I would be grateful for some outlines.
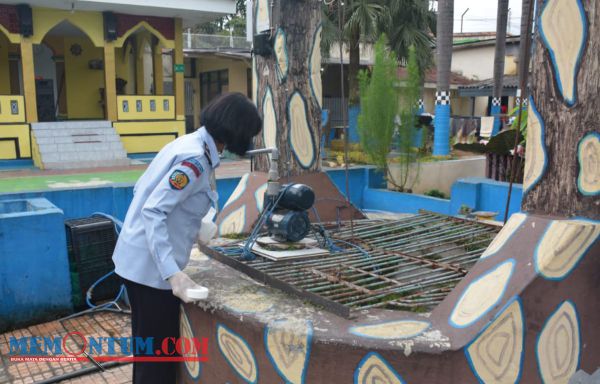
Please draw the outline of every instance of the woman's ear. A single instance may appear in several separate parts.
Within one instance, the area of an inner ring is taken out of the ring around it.
[[[223,152],[224,148],[225,148],[225,144],[220,142],[216,142],[215,144],[216,144],[217,149],[219,153]]]

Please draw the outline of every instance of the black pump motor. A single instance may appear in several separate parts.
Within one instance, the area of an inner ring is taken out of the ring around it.
[[[282,185],[280,195],[274,200],[278,202],[273,212],[267,219],[266,224],[268,229],[269,235],[279,241],[286,242],[297,242],[303,239],[310,232],[310,222],[306,211],[313,206],[315,199],[315,194],[311,187],[303,184]]]
[[[307,213],[304,211],[284,211],[281,213],[274,213],[269,216],[267,220],[267,227],[270,235],[276,240],[284,242],[297,242],[303,239],[308,233],[310,229],[310,222]]]

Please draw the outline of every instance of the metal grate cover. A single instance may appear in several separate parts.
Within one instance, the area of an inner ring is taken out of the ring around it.
[[[352,229],[349,222],[325,226],[336,249],[327,256],[298,260],[272,261],[259,257],[249,262],[240,259],[241,251],[238,245],[203,249],[210,256],[243,272],[255,279],[301,297],[343,317],[350,317],[353,311],[374,308],[427,312],[440,303],[465,275],[496,235],[501,227],[423,211],[420,215],[397,220],[366,220],[354,221]]]

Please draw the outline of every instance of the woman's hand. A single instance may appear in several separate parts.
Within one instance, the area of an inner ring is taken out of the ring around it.
[[[194,282],[186,273],[180,271],[168,278],[168,282],[171,284],[173,295],[181,299],[184,303],[189,303],[198,300],[190,298],[187,294],[187,289],[198,289],[202,287]]]

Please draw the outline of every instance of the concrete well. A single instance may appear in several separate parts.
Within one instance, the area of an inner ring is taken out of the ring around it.
[[[192,278],[210,289],[208,301],[184,305],[180,311],[183,335],[208,339],[208,361],[203,363],[182,363],[180,367],[180,383],[279,383],[478,383],[511,383],[566,382],[579,368],[592,373],[600,363],[600,310],[600,295],[597,288],[600,247],[600,223],[576,219],[558,219],[519,213],[513,216],[458,285],[431,312],[421,313],[375,309],[363,310],[349,318],[342,318],[271,287],[266,286],[227,266],[196,252],[186,271]]]
[[[33,322],[71,311],[71,291],[63,212],[44,198],[32,198],[30,199],[8,200],[0,201],[0,331],[18,323]]]

